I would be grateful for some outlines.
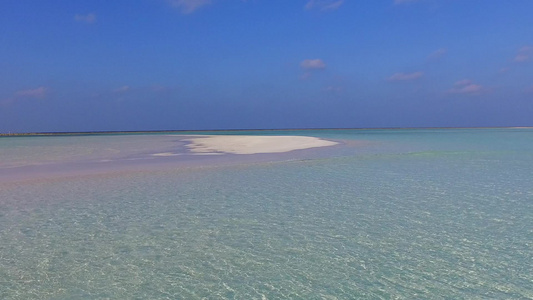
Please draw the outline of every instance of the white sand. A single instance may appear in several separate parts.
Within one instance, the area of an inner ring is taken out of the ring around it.
[[[166,157],[173,156],[177,156],[182,154],[169,152],[164,152],[162,153],[157,153],[151,155],[153,156]]]
[[[235,135],[207,135],[205,136],[198,136],[185,140],[191,142],[188,146],[192,152],[199,153],[219,153],[246,154],[269,153],[278,153],[318,147],[332,146],[339,143],[321,139],[315,137],[299,136],[257,136]]]

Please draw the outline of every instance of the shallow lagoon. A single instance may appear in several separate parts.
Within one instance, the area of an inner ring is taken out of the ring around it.
[[[533,293],[533,129],[442,129],[438,130],[361,130],[261,132],[257,134],[309,135],[341,141],[340,146],[271,155],[241,155],[193,156],[186,154],[179,139],[164,135],[0,138],[0,173],[4,176],[0,188],[0,298],[5,299],[255,299],[392,299],[532,299]],[[185,154],[172,157],[155,157],[151,154],[169,151]],[[11,174],[18,174],[18,180],[7,180]],[[42,178],[49,170],[55,170],[46,178]]]

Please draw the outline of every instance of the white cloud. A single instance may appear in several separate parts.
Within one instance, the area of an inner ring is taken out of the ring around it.
[[[453,88],[449,90],[448,89],[448,93],[457,94],[471,94],[471,95],[480,93],[486,91],[486,90],[483,86],[478,84],[474,84],[471,80],[465,79],[455,82]]]
[[[525,62],[529,60],[530,58],[530,56],[525,54],[517,54],[515,57],[514,61],[517,62]]]
[[[511,69],[508,67],[502,67],[499,71],[499,73],[506,73]]]
[[[447,54],[447,49],[443,48],[441,48],[431,53],[428,57],[428,59],[433,60],[440,58],[445,55]]]
[[[96,15],[92,13],[88,13],[90,14],[84,15],[76,14],[74,18],[76,22],[81,22],[90,24],[95,22],[96,20]]]
[[[124,86],[123,86],[113,90],[113,92],[118,93],[123,93],[128,91],[132,88],[131,87],[126,85]]]
[[[172,6],[181,10],[181,12],[185,14],[189,14],[206,5],[210,4],[213,1],[209,0],[167,0],[168,3]]]
[[[22,98],[41,98],[45,97],[49,90],[48,88],[42,86],[37,88],[33,89],[22,90],[15,92],[15,97]]]
[[[529,94],[533,94],[533,85],[525,89],[525,92]]]
[[[310,78],[313,72],[325,69],[326,68],[326,64],[320,59],[307,59],[303,61],[300,64],[301,69],[305,71],[300,77],[300,79],[304,80]]]
[[[389,77],[388,80],[391,81],[406,81],[415,80],[421,78],[424,74],[423,72],[419,71],[418,72],[408,73],[396,73]]]
[[[344,2],[344,0],[309,0],[305,6],[305,9],[316,9],[314,8],[324,11],[330,11],[338,9]]]
[[[15,92],[12,97],[5,99],[4,100],[0,102],[2,104],[9,104],[22,99],[38,99],[45,98],[49,92],[49,88],[42,86],[37,88],[33,89],[20,90]]]
[[[515,62],[526,62],[530,60],[533,55],[533,46],[525,46],[521,48],[520,48],[517,53],[514,59]]]
[[[300,63],[300,67],[305,70],[317,70],[324,69],[326,68],[326,64],[320,59],[306,59]]]
[[[454,83],[454,86],[457,87],[463,87],[469,85],[473,84],[472,83],[472,81],[468,79],[464,79],[459,81],[458,81]]]
[[[471,84],[458,88],[453,89],[452,92],[457,93],[464,94],[468,94],[477,93],[481,92],[483,88],[481,85],[474,84]]]
[[[312,74],[311,72],[304,72],[300,77],[301,80],[306,80],[310,78]]]

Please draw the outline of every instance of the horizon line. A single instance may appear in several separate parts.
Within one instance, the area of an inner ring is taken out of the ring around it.
[[[0,133],[0,137],[32,136],[50,136],[73,135],[95,135],[128,134],[157,133],[194,132],[218,132],[233,131],[237,132],[250,131],[290,131],[295,130],[299,131],[314,130],[402,130],[425,129],[496,129],[500,128],[517,129],[531,129],[533,126],[488,126],[466,127],[455,127],[451,126],[449,127],[352,127],[341,127],[337,128],[333,127],[301,128],[283,128],[273,129],[275,128],[263,129],[258,128],[252,129],[185,129],[175,130],[171,129],[167,130],[113,130],[91,131],[52,131],[34,132]]]

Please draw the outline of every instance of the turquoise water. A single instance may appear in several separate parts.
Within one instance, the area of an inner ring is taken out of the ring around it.
[[[340,146],[275,155],[233,155],[197,160],[186,155],[169,158],[149,159],[150,153],[182,147],[179,139],[162,135],[130,136],[0,138],[0,172],[6,173],[18,168],[29,171],[35,166],[52,166],[62,160],[95,164],[100,161],[145,162],[132,169],[94,173],[0,182],[0,299],[533,299],[533,129],[442,129],[438,130],[354,130],[258,132],[262,134],[310,135],[342,141]]]

